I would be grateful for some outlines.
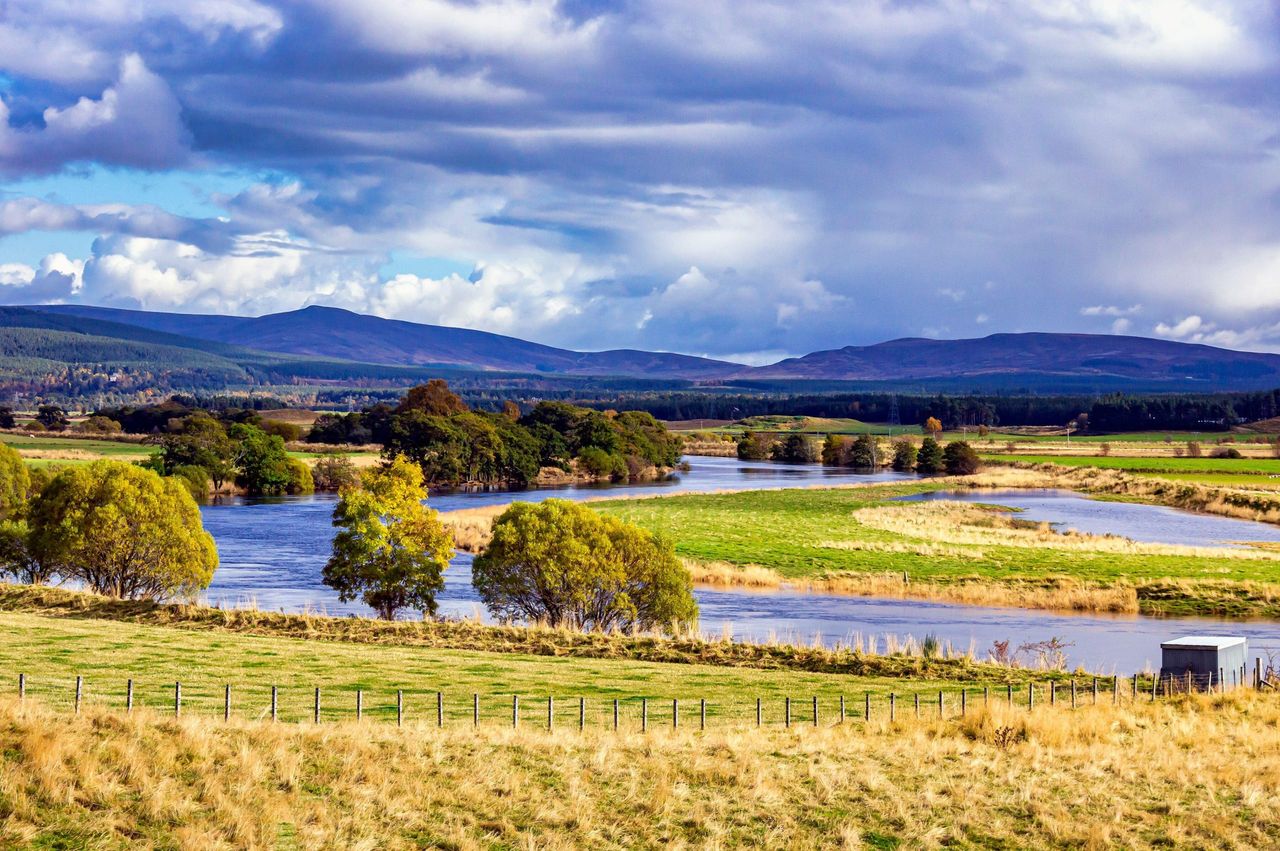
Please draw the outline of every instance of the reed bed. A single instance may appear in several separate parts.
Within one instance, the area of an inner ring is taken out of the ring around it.
[[[95,848],[139,847],[564,848],[902,847],[1137,848],[1269,847],[1280,832],[1280,707],[1274,697],[1240,694],[1072,709],[1043,707],[1031,713],[992,705],[949,720],[903,718],[812,727],[635,733],[489,728],[439,730],[354,722],[319,726],[168,718],[148,711],[126,716],[89,707],[79,717],[0,699],[0,845]]]

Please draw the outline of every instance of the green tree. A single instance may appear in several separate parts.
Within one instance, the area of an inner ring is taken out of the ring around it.
[[[738,442],[737,447],[737,455],[740,460],[759,461],[770,459],[772,453],[773,441],[766,435],[756,432],[746,431]]]
[[[44,570],[80,582],[97,593],[123,598],[163,598],[191,595],[207,587],[219,562],[212,537],[203,530],[199,508],[181,483],[136,466],[112,461],[101,461],[63,470],[46,485],[30,507],[30,544],[32,555]]]
[[[247,424],[235,424],[230,431],[230,436],[236,443],[236,483],[251,496],[275,496],[287,493],[294,477],[283,441],[278,435],[269,435],[255,426]]]
[[[10,406],[4,405],[0,407],[0,429],[13,429],[17,427],[16,418],[13,410]]]
[[[31,481],[27,466],[16,450],[6,444],[0,443],[0,520],[23,515],[25,510]]]
[[[773,446],[771,453],[773,460],[789,463],[812,463],[818,459],[818,452],[815,442],[806,435],[799,433],[792,433],[780,442]]]
[[[31,483],[30,475],[25,463],[15,450],[5,444],[0,444],[0,575],[11,575],[23,582],[45,582],[49,577],[40,571],[39,566],[31,556],[29,546],[29,529],[26,519]]]
[[[49,404],[39,406],[36,419],[43,427],[51,431],[61,431],[66,429],[69,424],[69,420],[64,409],[57,405]]]
[[[970,475],[977,472],[981,466],[981,462],[977,453],[970,444],[964,441],[953,441],[948,443],[943,451],[943,464],[946,473],[950,475]]]
[[[851,441],[846,437],[833,434],[828,434],[824,440],[821,451],[821,459],[824,466],[847,466],[851,445]]]
[[[452,537],[439,520],[438,513],[424,505],[427,493],[421,469],[406,458],[398,458],[383,467],[365,472],[362,486],[344,489],[333,514],[333,525],[340,529],[333,541],[332,554],[323,571],[323,583],[337,590],[342,601],[360,598],[384,619],[392,620],[400,609],[410,608],[434,615],[437,607],[435,597],[444,585],[443,573],[453,555]]]
[[[182,466],[195,466],[203,468],[212,482],[215,490],[221,490],[225,482],[234,475],[235,467],[236,446],[221,422],[203,412],[196,412],[182,419],[178,430],[147,438],[148,442],[160,445],[163,470],[168,474]]]
[[[943,451],[934,437],[926,437],[919,448],[915,468],[918,473],[925,475],[931,475],[940,473],[944,471]]]
[[[492,542],[473,564],[473,585],[494,616],[582,629],[623,630],[679,627],[697,622],[698,608],[692,596],[689,573],[677,559],[671,542],[614,517],[602,516],[578,504],[556,499],[537,503],[515,503],[494,522]]]
[[[901,439],[894,442],[892,465],[893,470],[900,472],[910,472],[914,470],[917,462],[917,448],[911,440]]]
[[[855,439],[851,448],[849,456],[849,465],[859,469],[874,469],[878,464],[878,448],[874,437],[869,434],[862,434]]]
[[[310,494],[315,491],[314,479],[310,466],[303,460],[296,458],[287,458],[290,479],[285,491],[290,495]]]

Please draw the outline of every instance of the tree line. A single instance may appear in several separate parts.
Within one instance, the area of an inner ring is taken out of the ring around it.
[[[409,390],[396,407],[379,403],[356,413],[320,415],[305,439],[317,444],[382,444],[385,458],[404,456],[418,464],[429,484],[483,483],[523,486],[535,480],[542,468],[577,471],[596,478],[633,479],[679,463],[682,441],[648,413],[633,411],[599,411],[556,401],[542,401],[526,413],[509,401],[500,413],[471,409],[444,381],[437,379]]]
[[[781,437],[771,433],[747,431],[737,443],[737,454],[740,460],[770,460],[788,463],[812,463],[819,460],[825,466],[849,467],[869,471],[887,466],[898,472],[914,472],[923,475],[971,475],[982,467],[977,451],[966,441],[951,441],[943,445],[933,436],[925,437],[918,448],[910,438],[900,438],[892,442],[888,451],[877,438],[867,433],[854,438],[829,433],[819,446],[815,438],[802,433],[794,433]]]

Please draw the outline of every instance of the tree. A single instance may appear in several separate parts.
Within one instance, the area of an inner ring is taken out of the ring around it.
[[[203,530],[199,508],[181,483],[137,466],[111,461],[101,461],[63,470],[46,485],[29,509],[31,554],[44,570],[81,582],[94,592],[120,598],[163,598],[191,595],[207,587],[219,562],[213,538]]]
[[[360,479],[359,474],[354,464],[349,457],[335,454],[327,454],[320,457],[316,462],[312,470],[313,482],[316,489],[324,491],[337,491],[343,488],[357,485]]]
[[[0,406],[0,429],[12,429],[16,428],[16,418],[13,409],[8,406]]]
[[[824,466],[844,466],[848,464],[849,454],[852,442],[848,438],[833,434],[828,434],[824,440],[821,451],[821,459]]]
[[[671,542],[614,517],[602,516],[578,504],[550,499],[541,503],[515,503],[494,522],[492,542],[473,564],[473,585],[494,616],[582,629],[613,630],[665,628],[696,623],[698,608],[692,596],[689,573],[677,559]]]
[[[893,445],[892,469],[899,472],[910,472],[914,470],[917,460],[917,449],[912,441],[905,439],[899,439]]]
[[[773,441],[765,434],[747,431],[737,443],[737,455],[740,460],[757,461],[766,460],[771,457]]]
[[[0,520],[21,516],[26,509],[30,481],[30,477],[27,466],[16,450],[6,444],[0,443]]]
[[[421,469],[406,458],[396,458],[384,467],[366,471],[361,486],[344,489],[333,514],[333,525],[340,529],[332,543],[332,554],[323,571],[323,583],[337,590],[341,601],[360,598],[386,620],[394,619],[397,612],[406,607],[434,615],[437,608],[435,596],[444,586],[443,573],[453,555],[452,537],[440,521],[437,512],[424,505],[427,493]]]
[[[926,475],[941,473],[944,469],[943,452],[937,441],[932,437],[926,437],[922,442],[917,454],[916,467],[916,472]]]
[[[925,421],[923,425],[923,429],[925,433],[935,438],[943,430],[942,423],[936,417],[930,416]]]
[[[502,409],[502,415],[509,420],[513,422],[518,421],[521,416],[521,411],[518,404],[510,400],[506,400],[503,404]]]
[[[5,444],[0,444],[0,575],[10,574],[23,582],[45,582],[49,578],[42,575],[29,550],[29,528],[25,518],[31,484],[29,473],[25,463],[15,450]]]
[[[804,434],[792,433],[779,443],[774,445],[771,453],[774,460],[789,463],[811,463],[817,460],[818,454],[814,441]]]
[[[84,433],[108,435],[106,434],[117,434],[121,432],[122,428],[120,423],[110,418],[99,415],[94,415],[89,417],[78,426],[78,430]]]
[[[236,469],[236,483],[251,496],[274,496],[286,493],[294,479],[283,441],[278,435],[268,435],[257,427],[246,424],[237,424],[230,429],[230,436],[237,444],[235,465]]]
[[[970,475],[975,473],[981,468],[981,462],[977,453],[970,444],[964,441],[953,441],[948,443],[943,451],[943,464],[945,471],[948,475]]]
[[[445,416],[466,412],[470,409],[461,398],[451,391],[446,381],[442,379],[430,379],[427,384],[410,388],[395,410],[398,415],[416,410],[428,415]]]
[[[66,429],[69,424],[69,420],[63,408],[57,405],[49,404],[39,406],[36,419],[43,427],[51,431],[61,431]]]
[[[160,446],[163,471],[170,474],[179,467],[194,466],[204,468],[216,491],[220,491],[225,481],[233,476],[235,471],[234,461],[237,447],[221,423],[204,412],[197,412],[181,419],[177,432],[169,432],[149,437],[146,441]]]
[[[877,466],[878,458],[877,446],[874,438],[869,434],[862,434],[855,439],[851,448],[848,462],[850,466],[860,469],[872,469]]]

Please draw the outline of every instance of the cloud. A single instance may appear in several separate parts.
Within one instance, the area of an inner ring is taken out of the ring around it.
[[[255,312],[324,303],[445,324],[477,326],[578,347],[641,346],[715,353],[796,352],[957,328],[957,303],[985,330],[1029,329],[1131,332],[1137,317],[1200,317],[1149,325],[1158,336],[1275,346],[1271,325],[1280,321],[1280,171],[1276,170],[1280,10],[1266,0],[978,3],[808,0],[788,7],[763,0],[637,0],[620,5],[573,0],[152,0],[8,0],[0,39],[0,172],[14,178],[100,163],[121,179],[119,198],[8,195],[0,200],[0,264],[10,264],[4,234],[90,233],[98,239],[64,298],[166,309]],[[265,173],[260,183],[214,200],[226,215],[195,220],[128,196],[128,183],[177,166],[193,172]],[[397,254],[440,259],[474,274],[430,277],[379,271]]]

